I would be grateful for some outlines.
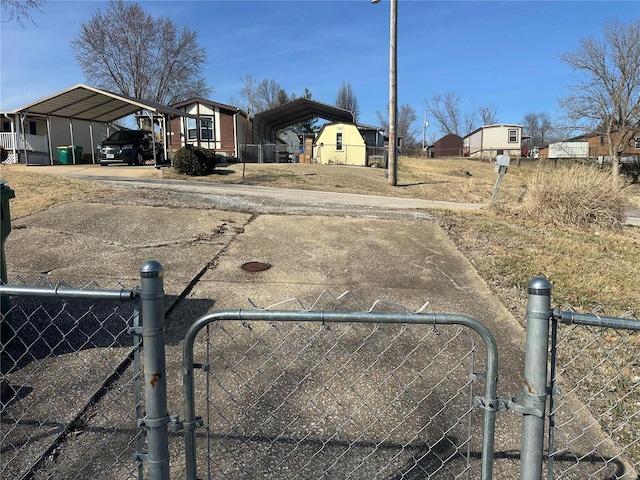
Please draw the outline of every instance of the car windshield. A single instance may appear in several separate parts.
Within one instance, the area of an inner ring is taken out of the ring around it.
[[[134,141],[140,138],[140,132],[133,130],[125,130],[123,131],[119,131],[112,134],[108,139],[112,141]]]

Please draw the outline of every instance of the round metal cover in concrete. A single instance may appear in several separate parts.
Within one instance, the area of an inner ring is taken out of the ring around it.
[[[244,270],[248,272],[257,272],[264,271],[270,268],[271,268],[271,264],[262,262],[252,261],[250,262],[245,263],[240,267]]]

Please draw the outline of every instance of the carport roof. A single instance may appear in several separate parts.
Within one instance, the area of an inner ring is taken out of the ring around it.
[[[105,123],[109,123],[144,109],[153,113],[181,116],[191,116],[184,112],[165,105],[139,99],[119,95],[82,84],[78,84],[70,88],[14,110],[13,113],[25,113],[32,115],[52,116]]]
[[[261,138],[268,140],[275,141],[276,134],[277,130],[311,118],[319,117],[330,121],[354,123],[353,113],[347,110],[304,98],[300,98],[275,108],[255,115],[253,121],[253,129],[255,134]]]

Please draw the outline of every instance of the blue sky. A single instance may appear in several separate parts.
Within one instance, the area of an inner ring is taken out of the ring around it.
[[[454,1],[398,0],[398,103],[411,105],[417,112],[420,127],[425,113],[425,100],[436,94],[455,93],[463,99],[463,107],[495,105],[499,123],[520,123],[524,115],[531,112],[548,112],[554,119],[560,116],[556,100],[567,94],[565,87],[572,82],[572,71],[559,60],[559,54],[577,49],[580,37],[601,37],[604,22],[615,17],[624,22],[640,17],[640,1]],[[342,82],[349,81],[360,105],[360,123],[378,125],[376,111],[386,109],[389,96],[389,0],[372,5],[369,0],[257,1],[224,0],[180,1],[141,0],[137,2],[153,16],[169,16],[179,25],[187,25],[198,32],[199,41],[208,51],[205,76],[214,90],[211,99],[225,104],[240,99],[241,77],[250,74],[259,81],[264,78],[275,79],[288,92],[300,94],[308,87],[316,100],[333,104]],[[78,34],[80,24],[87,21],[97,9],[106,7],[105,1],[48,0],[41,12],[33,12],[34,24],[24,21],[22,27],[14,21],[0,23],[0,110],[11,110],[85,81],[70,49],[70,43]]]

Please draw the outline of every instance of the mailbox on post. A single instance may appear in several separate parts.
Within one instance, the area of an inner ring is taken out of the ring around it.
[[[496,158],[495,167],[495,171],[502,174],[506,173],[510,163],[510,157],[507,155],[498,155]]]
[[[495,167],[495,171],[499,174],[495,184],[493,193],[490,202],[490,207],[494,207],[497,200],[498,194],[502,180],[507,171],[510,161],[510,157],[507,155],[498,155],[496,158]]]

